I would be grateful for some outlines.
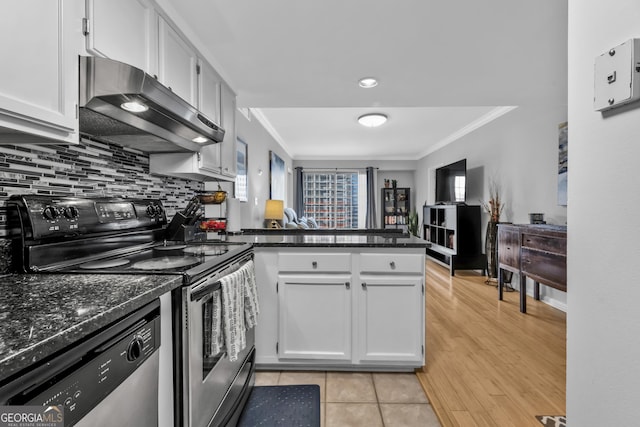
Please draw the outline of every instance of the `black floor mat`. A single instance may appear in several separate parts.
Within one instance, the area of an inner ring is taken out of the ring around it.
[[[287,386],[258,386],[254,387],[244,408],[238,424],[239,427],[272,426],[301,427],[320,427],[320,387],[316,385],[289,385]]]

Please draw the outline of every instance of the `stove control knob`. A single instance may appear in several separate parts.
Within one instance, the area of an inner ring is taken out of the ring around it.
[[[63,212],[64,216],[68,219],[74,219],[78,218],[79,214],[79,212],[77,208],[73,206],[69,206],[65,208],[64,208]]]
[[[46,206],[43,210],[42,214],[45,219],[50,220],[55,220],[57,219],[59,215],[58,211],[55,207],[51,206]]]
[[[147,213],[150,217],[159,216],[162,214],[162,208],[160,205],[154,204],[149,204],[146,209]]]
[[[142,356],[143,352],[144,343],[141,337],[137,336],[129,343],[127,350],[127,354],[126,356],[128,361],[132,362],[136,360],[141,356]]]

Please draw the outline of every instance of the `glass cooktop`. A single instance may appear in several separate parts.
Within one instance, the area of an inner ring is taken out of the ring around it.
[[[64,272],[101,273],[122,273],[126,274],[138,272],[157,273],[179,273],[212,261],[234,249],[237,245],[225,243],[205,244],[163,244],[147,249],[127,254],[80,262],[63,269]]]

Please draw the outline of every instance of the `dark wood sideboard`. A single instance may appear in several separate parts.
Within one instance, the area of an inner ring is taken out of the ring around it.
[[[503,300],[504,270],[519,274],[520,280],[520,311],[526,314],[526,278],[529,277],[534,280],[534,299],[539,300],[539,283],[567,292],[566,273],[566,227],[542,224],[498,224],[498,292],[499,300]]]

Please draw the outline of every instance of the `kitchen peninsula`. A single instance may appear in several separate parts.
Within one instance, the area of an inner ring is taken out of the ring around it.
[[[261,312],[256,332],[257,362],[259,368],[307,368],[409,370],[424,364],[424,259],[427,242],[401,233],[351,232],[322,230],[315,233],[269,233],[228,236],[228,243],[251,243],[254,247]],[[0,340],[0,377],[5,378],[67,346],[144,304],[180,285],[180,280],[169,276],[138,275],[134,276],[42,274],[8,274],[3,277],[3,297],[0,301],[8,326]],[[66,310],[58,310],[61,305],[70,305]],[[79,307],[89,307],[86,312]]]
[[[261,311],[256,333],[256,363],[258,369],[309,369],[409,371],[424,365],[425,356],[425,249],[430,245],[422,239],[400,233],[385,233],[378,230],[311,230],[287,232],[283,230],[274,232],[264,231],[229,237],[229,241],[253,243]]]

